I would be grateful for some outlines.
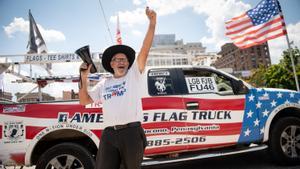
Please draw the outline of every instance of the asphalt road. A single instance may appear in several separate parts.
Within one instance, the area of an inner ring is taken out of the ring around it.
[[[198,160],[181,163],[164,165],[147,167],[143,167],[143,169],[300,169],[300,165],[296,166],[279,166],[274,163],[268,156],[268,155],[267,151],[263,150],[265,151],[254,152],[242,154],[228,156],[222,157],[213,158]]]
[[[296,166],[281,166],[277,165],[272,161],[268,155],[267,151],[263,151],[253,152],[228,156],[213,158],[184,162],[172,164],[155,166],[148,167],[144,167],[141,169],[300,169],[300,165]],[[25,167],[22,169],[34,169],[34,167]],[[6,169],[14,169],[13,167],[9,167]]]

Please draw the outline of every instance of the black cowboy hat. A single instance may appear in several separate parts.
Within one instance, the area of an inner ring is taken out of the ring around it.
[[[125,54],[129,62],[129,65],[128,70],[131,67],[134,61],[135,57],[135,51],[131,47],[124,45],[115,45],[106,49],[103,53],[102,58],[102,62],[103,68],[107,71],[111,73],[115,73],[114,72],[110,64],[111,61],[113,56],[118,53],[122,53]]]

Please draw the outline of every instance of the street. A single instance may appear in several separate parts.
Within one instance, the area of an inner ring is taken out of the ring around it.
[[[141,169],[299,169],[300,165],[294,166],[281,166],[277,165],[269,158],[266,150],[255,152],[234,155],[222,157],[205,159],[186,162],[177,163],[173,164],[144,167]],[[22,169],[34,169],[34,167],[25,167]],[[12,169],[15,167],[7,167],[7,169]]]
[[[300,165],[296,166],[281,166],[277,165],[269,158],[266,150],[263,151],[255,152],[248,153],[216,158],[205,159],[193,161],[181,163],[173,164],[148,167],[144,167],[143,169],[197,169],[249,169],[299,169]]]

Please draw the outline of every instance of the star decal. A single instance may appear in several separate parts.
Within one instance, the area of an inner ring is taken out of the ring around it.
[[[268,116],[269,112],[266,108],[264,112],[261,113],[263,113],[263,117]]]
[[[271,107],[276,107],[277,102],[274,100],[271,102]]]
[[[254,126],[259,126],[259,122],[261,121],[256,118],[256,120],[254,122]]]
[[[259,108],[261,108],[262,103],[258,101],[258,102],[256,105],[257,110]]]
[[[249,101],[254,101],[255,96],[252,94],[248,97],[249,99]]]
[[[253,112],[250,110],[247,114],[247,118],[253,117],[252,116]]]
[[[264,134],[264,132],[265,128],[264,127],[260,129],[260,134]]]
[[[277,93],[277,98],[282,98],[282,93],[278,92],[280,93]]]
[[[288,94],[290,95],[290,98],[294,98],[295,94],[293,93]]]
[[[249,136],[251,132],[251,129],[250,131],[248,127],[247,129],[244,133],[244,136]]]
[[[266,91],[263,95],[265,97],[269,97],[269,95]]]

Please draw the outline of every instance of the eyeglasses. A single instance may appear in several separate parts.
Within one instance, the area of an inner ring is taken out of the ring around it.
[[[120,63],[118,62],[128,62],[128,59],[126,58],[113,58],[112,61]]]

